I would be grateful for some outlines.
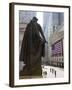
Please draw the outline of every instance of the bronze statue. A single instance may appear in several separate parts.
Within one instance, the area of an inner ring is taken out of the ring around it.
[[[23,61],[25,65],[23,69],[20,73],[20,76],[42,76],[41,60],[41,58],[45,56],[45,44],[46,42],[45,37],[42,30],[41,26],[37,23],[38,19],[35,17],[33,17],[33,18],[27,26],[25,31],[24,34],[24,35],[21,48],[20,57],[20,61]]]

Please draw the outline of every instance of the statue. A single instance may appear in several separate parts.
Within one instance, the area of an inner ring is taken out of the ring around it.
[[[20,71],[20,76],[30,76],[28,77],[33,76],[41,76],[42,78],[42,71],[41,62],[41,58],[45,56],[45,46],[46,40],[41,27],[37,22],[39,20],[35,17],[33,17],[29,24],[28,24],[24,33],[24,37],[23,37],[21,49],[20,56],[20,61],[23,61],[25,65],[26,66],[24,66],[22,71]]]

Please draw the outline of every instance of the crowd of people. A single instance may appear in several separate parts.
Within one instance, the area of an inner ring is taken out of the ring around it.
[[[51,71],[54,75],[55,73],[55,78],[56,76],[56,70],[52,68],[50,68],[50,73]]]

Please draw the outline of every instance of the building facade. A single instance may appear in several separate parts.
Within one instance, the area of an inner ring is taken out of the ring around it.
[[[48,64],[54,66],[60,67],[64,67],[64,24],[63,13],[56,13],[54,14],[53,12],[52,19],[53,17],[52,21],[53,19],[52,23],[53,21],[51,28],[50,30],[49,28],[49,32],[50,32],[48,43],[49,41],[48,49],[49,47],[48,53],[51,53],[47,55],[49,55],[49,59]]]

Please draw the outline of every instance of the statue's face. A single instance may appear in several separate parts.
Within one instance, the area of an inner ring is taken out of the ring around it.
[[[37,21],[36,20],[32,20],[33,23],[36,24],[37,24]]]
[[[35,25],[37,22],[38,21],[34,21]]]

